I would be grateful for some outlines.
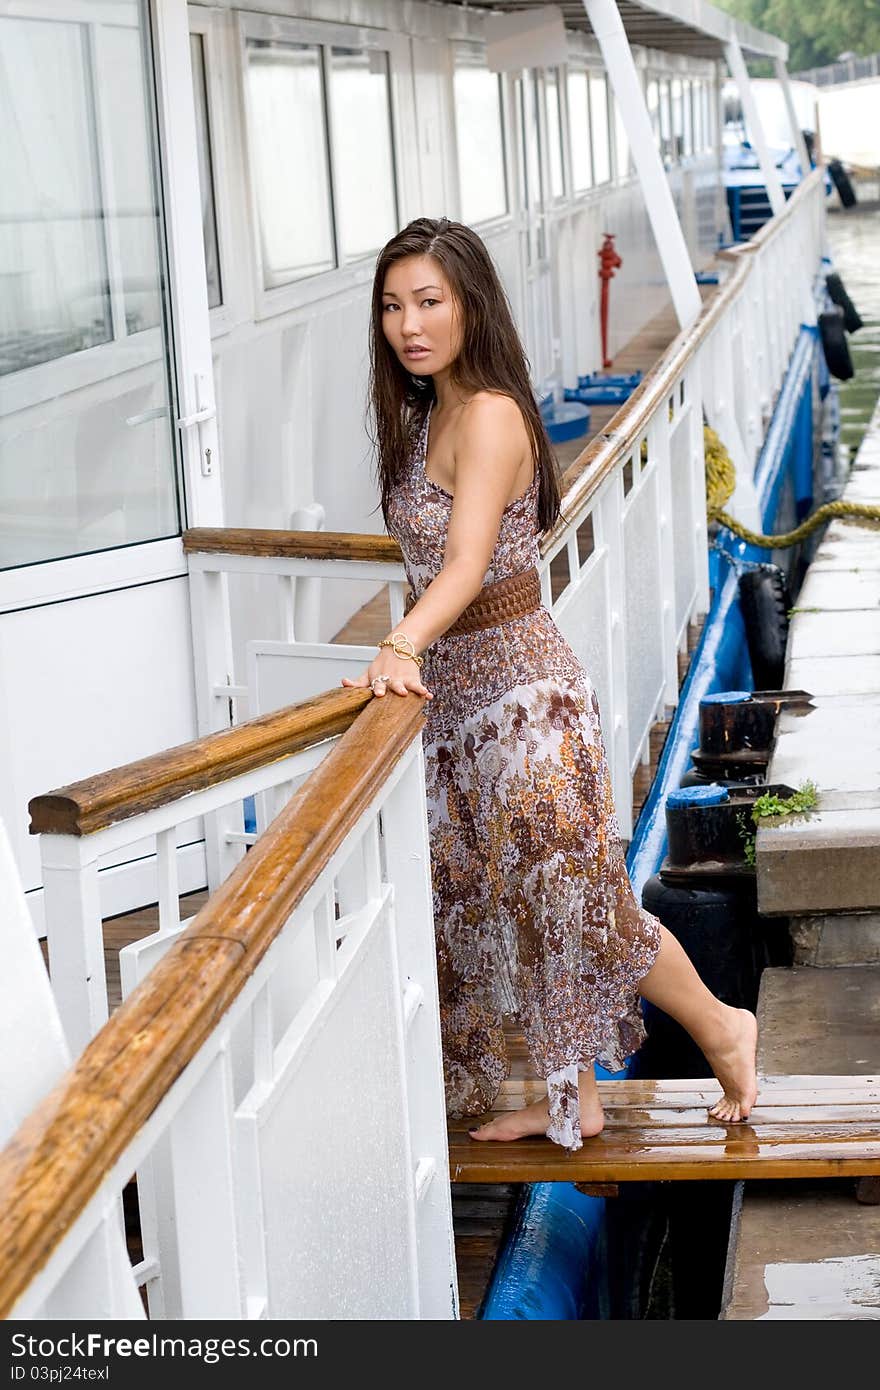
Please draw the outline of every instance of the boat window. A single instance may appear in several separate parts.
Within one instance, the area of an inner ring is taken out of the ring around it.
[[[648,112],[658,151],[661,147],[660,120],[660,105],[659,82],[652,78],[648,80],[646,91],[646,100]]]
[[[716,121],[717,117],[716,94],[715,84],[711,81],[706,81],[703,85],[704,131],[705,148],[714,150],[717,140]]]
[[[563,168],[562,129],[560,114],[560,93],[556,69],[546,71],[544,83],[550,192],[553,198],[562,198],[565,192]]]
[[[247,86],[250,151],[259,224],[263,282],[267,290],[335,267],[336,259],[332,218],[322,59],[319,46],[248,38],[247,45]]]
[[[692,106],[694,133],[693,138],[694,153],[700,153],[705,149],[702,95],[704,85],[701,79],[693,82],[692,91]]]
[[[0,15],[0,48],[4,58],[0,97],[5,172],[0,188],[0,373],[3,377],[4,438],[0,448],[0,568],[23,566],[171,536],[179,532],[176,438],[171,403],[162,223],[146,5],[59,7],[42,19]]]
[[[694,154],[693,131],[692,94],[691,81],[683,81],[682,88],[683,132],[683,155],[688,156]]]
[[[379,250],[398,228],[389,95],[388,54],[380,49],[361,50],[334,46],[330,51],[331,146],[339,241],[343,260],[350,260]]]
[[[659,82],[660,98],[660,105],[659,110],[660,118],[661,154],[665,163],[671,163],[673,154],[671,116],[670,83],[666,78]]]
[[[501,89],[499,75],[491,72],[486,65],[484,52],[471,45],[460,44],[455,47],[454,92],[461,212],[463,222],[471,225],[505,215],[509,209],[505,167]]]
[[[611,175],[607,87],[605,74],[590,73],[590,106],[594,178],[597,185],[607,182]]]
[[[671,153],[673,159],[680,160],[684,152],[684,120],[682,82],[676,77],[670,84],[671,118]]]
[[[216,308],[222,303],[222,291],[214,182],[212,162],[212,147],[204,48],[204,36],[200,33],[190,33],[190,43],[201,203],[204,247],[209,308]]]
[[[4,17],[0,22],[6,72],[0,98],[4,136],[4,176],[0,186],[0,252],[4,285],[1,372],[7,374],[111,340],[113,334],[106,231],[103,217],[97,143],[97,116],[85,25]]]
[[[612,93],[611,100],[613,113],[615,154],[615,175],[618,180],[623,180],[628,177],[631,169],[631,149],[624,123],[621,106]]]
[[[593,185],[589,114],[589,93],[587,72],[583,70],[573,69],[568,71],[567,86],[569,129],[573,185],[576,192],[588,189]]]

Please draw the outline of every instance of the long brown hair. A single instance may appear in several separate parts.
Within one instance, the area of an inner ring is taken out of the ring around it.
[[[518,403],[530,434],[535,464],[539,476],[538,525],[543,532],[550,528],[560,513],[560,496],[556,464],[529,379],[528,363],[512,317],[509,303],[486,247],[478,235],[466,225],[446,219],[417,218],[391,239],[379,254],[373,286],[371,318],[369,400],[377,455],[382,511],[387,522],[390,497],[401,476],[432,401],[437,397],[430,376],[419,378],[407,371],[383,333],[383,289],[388,270],[398,261],[410,256],[431,256],[439,263],[451,288],[462,323],[461,348],[449,372],[452,382],[466,394],[488,389],[509,396]]]

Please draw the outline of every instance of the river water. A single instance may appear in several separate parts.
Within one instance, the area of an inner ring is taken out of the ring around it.
[[[880,393],[880,209],[876,201],[869,207],[856,206],[847,210],[828,211],[827,224],[830,252],[835,268],[841,276],[848,293],[863,320],[863,327],[848,337],[855,372],[854,378],[840,385],[841,428],[839,444],[840,462],[844,464],[856,454]]]

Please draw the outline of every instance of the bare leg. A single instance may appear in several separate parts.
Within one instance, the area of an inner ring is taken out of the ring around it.
[[[521,1109],[506,1113],[469,1132],[471,1137],[478,1140],[513,1140],[532,1135],[544,1135],[550,1123],[548,1101],[545,1099]],[[597,1135],[603,1129],[604,1117],[593,1068],[579,1073],[579,1104],[581,1123],[581,1135],[585,1138]]]
[[[706,987],[677,940],[661,925],[661,947],[652,967],[639,986],[642,996],[675,1019],[687,1031],[703,1052],[725,1094],[708,1112],[721,1121],[735,1122],[747,1119],[757,1094],[756,1062],[757,1026],[755,1016],[748,1011],[724,1005]]]

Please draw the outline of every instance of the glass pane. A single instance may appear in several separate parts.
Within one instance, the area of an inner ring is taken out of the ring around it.
[[[690,81],[684,81],[683,86],[683,119],[684,123],[683,134],[683,152],[686,157],[694,153],[693,134],[692,103],[692,87]]]
[[[659,85],[660,89],[660,116],[661,154],[666,163],[671,162],[672,148],[671,129],[670,86],[668,80],[662,80]]]
[[[388,56],[384,51],[333,47],[330,52],[331,144],[337,203],[337,232],[342,258],[349,260],[378,250],[398,229],[389,99]]]
[[[672,131],[672,157],[677,160],[681,158],[683,151],[684,115],[683,110],[682,84],[680,79],[673,79],[670,84]]]
[[[486,68],[483,57],[459,48],[456,52],[454,75],[454,97],[462,220],[470,225],[508,213],[508,202],[505,169],[500,78]]]
[[[704,148],[704,134],[702,94],[703,82],[697,81],[692,86],[694,129],[694,151],[700,153]]]
[[[614,118],[615,146],[616,160],[616,177],[622,180],[629,176],[631,161],[631,149],[624,124],[620,105],[612,95]]]
[[[95,85],[103,120],[105,167],[115,206],[109,211],[108,239],[112,258],[119,257],[125,326],[129,334],[158,326],[162,317],[160,260],[156,231],[156,200],[152,188],[150,134],[145,117],[141,72],[140,37],[136,28],[109,24],[102,27],[96,46],[99,64]]]
[[[4,133],[4,176],[0,184],[0,270],[4,283],[0,321],[2,443],[0,447],[0,567],[17,567],[178,534],[176,439],[171,402],[163,246],[145,1],[112,0],[84,10],[84,22],[0,17],[0,104]]]
[[[549,168],[549,179],[551,196],[555,198],[564,196],[563,156],[562,151],[562,132],[560,119],[559,92],[556,71],[548,71],[545,76],[545,103],[547,127],[547,137]]]
[[[211,139],[207,94],[203,36],[199,34],[190,34],[190,43],[193,80],[203,232],[209,307],[213,308],[222,304],[222,292],[212,164]]]
[[[517,113],[520,124],[520,138],[524,157],[521,168],[525,206],[528,213],[528,244],[529,264],[544,259],[546,244],[544,219],[541,215],[544,206],[543,187],[543,173],[538,142],[536,73],[532,72],[516,82]]]
[[[658,151],[661,147],[660,120],[659,110],[660,106],[659,83],[654,79],[650,79],[647,84],[646,97],[648,112]]]
[[[704,140],[706,149],[714,149],[716,142],[716,121],[715,88],[711,81],[705,81],[704,86]]]
[[[611,175],[606,78],[603,74],[590,73],[590,104],[594,177],[596,185],[609,181]]]
[[[317,46],[248,39],[247,44],[247,89],[249,108],[249,144],[259,222],[264,286],[269,289],[333,268],[335,264],[320,51]]]
[[[3,132],[3,176],[0,180],[0,374],[11,373],[109,341],[113,335],[106,240],[101,198],[93,76],[89,59],[87,26],[76,23],[41,22],[5,17],[0,20],[0,42],[4,59],[0,73],[0,122]]]
[[[587,73],[576,70],[568,73],[567,89],[569,114],[569,131],[574,189],[578,191],[590,188],[593,182],[590,143],[588,86]]]

